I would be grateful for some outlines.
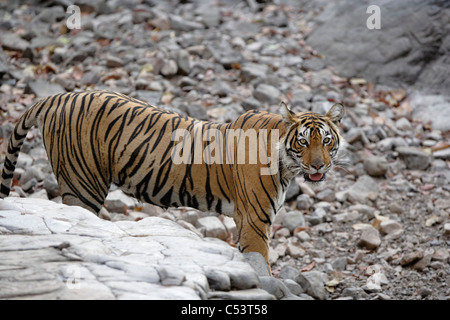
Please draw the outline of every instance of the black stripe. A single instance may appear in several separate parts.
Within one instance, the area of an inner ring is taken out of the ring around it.
[[[0,193],[5,194],[3,195],[8,196],[10,192],[10,188],[2,184],[0,186]]]

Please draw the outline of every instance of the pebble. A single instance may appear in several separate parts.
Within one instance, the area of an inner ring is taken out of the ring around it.
[[[177,64],[179,73],[183,75],[187,75],[190,73],[191,69],[190,57],[188,51],[186,50],[179,50],[177,56]]]
[[[130,209],[136,207],[138,203],[135,199],[124,194],[121,190],[118,189],[113,191],[109,192],[105,200],[105,205],[109,212],[124,212],[125,209],[128,208]]]
[[[262,276],[264,277],[259,277],[261,288],[265,290],[270,294],[271,294],[278,300],[285,298],[291,295],[293,295],[292,294],[285,284],[279,279],[269,276]]]
[[[316,198],[322,201],[333,202],[336,200],[335,192],[333,190],[329,189],[324,189],[316,194]]]
[[[297,227],[304,227],[306,222],[302,212],[300,211],[294,210],[292,211],[286,212],[283,217],[283,219],[282,223],[284,227],[288,229],[291,234]]]
[[[381,286],[384,285],[388,284],[389,282],[387,278],[384,273],[380,272],[376,272],[367,279],[366,286],[366,290],[370,292],[378,292],[381,290]]]
[[[294,244],[290,243],[288,243],[287,246],[287,252],[293,259],[299,258],[305,255],[305,250],[304,250],[300,247]]]
[[[280,92],[278,89],[273,86],[265,84],[259,84],[253,93],[254,97],[258,100],[263,103],[266,103],[270,105],[272,104],[276,104],[279,100]]]
[[[182,31],[192,31],[198,29],[203,29],[204,27],[202,24],[194,21],[190,21],[183,18],[177,15],[170,15],[170,25],[172,29]]]
[[[296,208],[299,210],[307,210],[312,206],[313,202],[314,202],[312,198],[306,194],[300,194],[296,199]]]
[[[364,175],[359,177],[355,184],[348,190],[348,198],[351,202],[356,203],[368,203],[368,199],[373,200],[377,197],[379,192],[379,188],[378,184],[374,179],[367,175]]]
[[[27,88],[28,92],[33,93],[37,96],[37,97],[42,98],[55,94],[62,93],[66,92],[64,88],[60,85],[56,83],[50,83],[44,80],[33,80],[28,83]]]
[[[25,51],[25,50],[29,45],[28,41],[25,40],[13,33],[7,32],[2,32],[1,36],[0,34],[0,38],[1,46],[5,49],[10,50]]]
[[[204,228],[204,235],[207,237],[213,237],[218,238],[222,240],[224,240],[228,237],[228,233],[224,225],[223,224],[217,217],[213,216],[206,216],[208,217],[199,218],[196,223],[196,227],[202,229],[200,228]]]
[[[365,247],[370,250],[378,248],[380,246],[381,242],[380,236],[378,230],[372,227],[373,226],[369,226],[363,229],[360,237],[358,243],[359,246]]]
[[[375,177],[384,176],[388,170],[389,166],[388,162],[384,157],[376,156],[372,156],[365,159],[364,160],[364,168],[369,175]]]
[[[259,277],[263,277],[270,276],[270,271],[268,267],[267,263],[265,259],[260,253],[256,252],[245,252],[247,253],[243,253],[243,255],[245,259],[252,267],[255,271]]]
[[[115,68],[122,67],[124,63],[123,62],[119,57],[108,55],[106,58],[106,66],[110,68]]]
[[[309,295],[315,298],[320,300],[324,300],[327,296],[325,288],[324,277],[326,276],[322,272],[316,271],[306,271],[308,272],[303,272],[299,274],[295,280],[305,291]]]
[[[160,72],[161,72],[161,74],[167,77],[176,75],[178,71],[178,67],[176,61],[172,59],[168,59],[163,65]]]
[[[450,223],[445,223],[444,225],[443,232],[444,236],[450,236]]]
[[[400,261],[400,264],[403,266],[408,265],[418,260],[422,259],[424,255],[423,251],[419,250],[420,251],[416,251],[408,253],[403,255]]]
[[[380,231],[385,234],[386,234],[392,239],[393,237],[397,238],[403,234],[403,229],[401,224],[395,221],[391,220],[385,220],[380,223]]]
[[[397,147],[396,150],[399,154],[400,158],[404,161],[408,169],[417,170],[425,170],[430,164],[430,155],[422,150],[418,148],[412,147]]]

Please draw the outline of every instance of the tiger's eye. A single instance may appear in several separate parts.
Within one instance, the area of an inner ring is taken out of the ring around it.
[[[307,145],[307,140],[303,138],[299,140],[300,144],[303,145]]]
[[[331,141],[332,140],[328,137],[327,137],[323,140],[323,144],[329,144]]]

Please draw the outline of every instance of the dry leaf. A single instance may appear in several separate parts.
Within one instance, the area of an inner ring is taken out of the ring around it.
[[[293,232],[293,236],[294,235],[299,232],[304,231],[309,231],[310,229],[310,227],[304,227],[300,226],[296,228],[295,228]]]
[[[305,272],[310,271],[315,267],[316,262],[314,260],[313,262],[309,264],[303,268],[302,267],[301,272]]]

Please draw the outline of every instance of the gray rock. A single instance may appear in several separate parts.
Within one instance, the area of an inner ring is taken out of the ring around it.
[[[200,23],[198,23],[194,21],[189,21],[177,15],[171,15],[169,16],[170,20],[171,29],[175,30],[184,31],[192,31],[198,29],[202,29],[205,27]]]
[[[110,68],[115,68],[122,67],[124,63],[123,63],[122,59],[121,59],[118,57],[110,55],[109,54],[106,58],[106,66]]]
[[[326,63],[333,65],[341,76],[348,77],[363,77],[371,81],[395,86],[415,84],[417,88],[427,88],[444,93],[448,92],[449,82],[449,68],[447,51],[448,45],[445,36],[441,31],[445,29],[450,15],[446,2],[436,2],[432,0],[408,0],[397,2],[383,0],[375,2],[380,7],[381,30],[369,30],[365,22],[372,16],[365,13],[371,3],[355,6],[351,0],[345,0],[337,2],[314,1],[316,5],[321,6],[321,13],[317,18],[319,26],[313,29],[307,38],[307,43],[326,56]],[[339,17],[339,21],[335,22],[331,17]],[[407,21],[401,25],[397,21]],[[367,42],[367,36],[372,40]]]
[[[404,117],[398,119],[395,123],[396,128],[403,131],[408,131],[412,130],[412,126],[408,119]]]
[[[242,290],[259,287],[259,279],[253,268],[248,264],[243,265],[242,262],[238,264],[232,261],[224,265],[215,267],[215,270],[221,271],[227,273],[230,279],[230,284],[232,289],[237,289]]]
[[[166,61],[165,62],[161,69],[160,73],[165,76],[167,77],[176,75],[178,71],[178,67],[176,62],[174,60],[170,59]]]
[[[287,253],[288,255],[295,259],[301,257],[305,255],[305,250],[298,245],[294,244],[295,243],[288,242],[287,247],[286,245]]]
[[[260,109],[261,105],[261,103],[253,97],[249,97],[241,102],[241,104],[244,110],[247,111],[256,109],[256,110]]]
[[[60,85],[55,83],[50,83],[44,80],[39,79],[39,80],[30,81],[27,86],[25,91],[29,93],[34,93],[37,97],[42,98],[44,98],[54,94],[62,93],[66,92],[64,88]]]
[[[89,211],[76,206],[68,206],[41,199],[9,198],[0,199],[0,271],[0,297],[11,299],[25,296],[29,299],[86,299],[90,298],[117,299],[176,299],[223,298],[274,299],[265,291],[257,288],[260,283],[257,275],[245,261],[238,250],[219,240],[205,240],[169,220],[151,216],[138,221],[125,221],[113,222],[100,219]],[[210,286],[219,290],[234,290],[211,292]],[[18,254],[25,249],[26,255]]]
[[[427,169],[431,162],[429,154],[422,150],[418,148],[412,147],[397,147],[396,150],[399,154],[399,157],[405,162],[407,169],[418,170],[423,170]]]
[[[55,176],[53,174],[46,176],[44,180],[44,184],[43,185],[50,199],[60,196],[60,193],[58,184]]]
[[[312,205],[314,201],[311,198],[311,197],[306,194],[300,194],[296,199],[296,205],[297,209],[302,210],[308,210]]]
[[[146,102],[150,104],[151,105],[159,105],[161,100],[162,95],[163,93],[162,92],[158,92],[145,90],[136,90],[135,94],[136,92],[135,98]]]
[[[285,200],[288,201],[292,200],[299,195],[300,191],[300,186],[294,181],[296,180],[292,180],[287,189],[286,194]]]
[[[268,69],[267,65],[263,64],[250,63],[246,63],[242,66],[240,75],[243,81],[245,82],[249,82],[255,79],[265,79]]]
[[[65,13],[64,9],[60,6],[53,6],[55,7],[45,8],[36,16],[35,20],[40,20],[47,23],[52,24],[61,19],[65,17]]]
[[[303,272],[299,274],[295,281],[304,289],[307,294],[317,299],[322,300],[326,299],[327,296],[325,288],[324,278],[324,274],[319,271],[306,271],[308,272]]]
[[[443,159],[438,161],[440,162],[433,162],[433,167],[437,169],[438,168],[443,170],[447,168],[446,162],[445,161],[441,161],[444,160],[450,160],[450,148],[445,148],[447,149],[437,150],[433,152],[433,157],[437,159]]]
[[[120,212],[120,213],[124,212],[124,208],[133,208],[137,206],[138,204],[137,200],[124,194],[121,190],[118,189],[113,191],[109,192],[105,200],[105,207],[111,212]]]
[[[183,75],[188,75],[191,70],[191,67],[189,55],[188,51],[184,50],[179,50],[177,56],[177,60],[178,72]]]
[[[383,157],[381,156],[371,156],[367,158],[365,158],[363,164],[364,164],[364,168],[369,175],[374,177],[383,176],[385,175],[388,169],[389,165],[388,161]]]
[[[19,152],[19,156],[17,160],[16,167],[17,168],[21,168],[25,169],[30,168],[34,161],[33,158],[29,155],[23,152]]]
[[[304,60],[302,67],[307,70],[316,71],[322,70],[326,65],[324,59],[313,57],[314,58]]]
[[[400,236],[403,232],[403,228],[402,226],[399,222],[392,220],[385,220],[387,221],[382,221],[380,224],[380,232],[386,234],[392,238],[393,235],[398,236],[396,235]]]
[[[377,147],[381,152],[393,150],[395,148],[403,146],[407,146],[407,143],[404,138],[400,137],[389,137],[379,141],[377,144]]]
[[[363,229],[359,240],[358,243],[359,246],[365,247],[370,250],[375,249],[380,246],[381,242],[380,236],[378,230],[374,228],[371,226],[367,226],[367,227]]]
[[[156,269],[158,273],[162,285],[171,286],[180,286],[185,279],[185,275],[184,272],[175,267],[159,266]]]
[[[425,122],[430,122],[432,128],[436,130],[440,130],[444,132],[450,130],[450,116],[448,111],[450,107],[450,99],[448,96],[440,95],[432,95],[422,94],[418,92],[413,92],[415,93],[411,94],[410,103],[412,110],[412,114],[413,118]]]
[[[305,224],[305,219],[302,212],[300,211],[294,210],[285,213],[283,219],[282,223],[284,227],[286,227],[291,233],[298,227],[303,227],[307,224]]]
[[[276,298],[266,291],[262,289],[247,289],[249,290],[231,291],[218,291],[208,292],[208,299],[214,299],[235,300],[273,300]]]
[[[204,228],[204,233],[206,237],[213,237],[218,238],[222,240],[224,240],[228,237],[228,233],[224,225],[223,224],[217,217],[213,216],[206,216],[208,217],[199,218],[196,223],[196,227],[200,228]]]
[[[221,290],[225,291],[229,291],[231,288],[231,284],[230,279],[227,273],[222,271],[214,270],[206,270],[205,274],[208,280],[209,285],[211,289],[221,291]]]
[[[359,177],[355,184],[348,190],[348,199],[355,203],[367,203],[369,199],[374,199],[378,196],[379,188],[378,183],[373,179],[366,175],[364,175]]]
[[[321,191],[316,194],[316,198],[322,201],[332,202],[336,200],[335,193],[333,190],[327,188]]]
[[[288,279],[295,280],[299,274],[300,272],[299,270],[293,267],[289,266],[286,266],[282,268],[279,274],[279,277],[282,279]]]
[[[85,85],[93,85],[97,84],[100,80],[100,76],[99,72],[93,71],[89,71],[85,73],[84,72],[82,79],[81,78],[81,83]]]
[[[209,118],[205,108],[201,105],[196,103],[192,104],[187,105],[186,110],[187,114],[191,117],[192,117],[196,119],[203,120],[207,121]]]
[[[284,279],[283,281],[286,286],[290,292],[294,295],[299,296],[304,293],[305,293],[304,289],[295,281],[291,279]]]
[[[443,235],[446,236],[450,236],[450,223],[445,223],[443,229]]]
[[[261,289],[262,289],[273,295],[277,300],[279,300],[285,297],[292,295],[292,294],[284,283],[279,279],[269,276],[261,276],[263,277],[259,277]]]
[[[204,5],[200,5],[197,9],[196,11],[201,17],[203,22],[207,27],[211,28],[216,27],[220,24],[221,14],[219,7],[215,5],[211,5],[210,3],[205,3]]]
[[[258,100],[263,103],[273,104],[277,104],[279,100],[280,92],[278,89],[270,85],[264,84],[262,83],[257,86],[253,93],[253,96]]]
[[[0,40],[1,46],[5,49],[10,50],[25,51],[26,48],[30,45],[29,42],[23,39],[17,35],[13,33],[7,32],[3,32],[0,36]]]
[[[244,259],[245,257],[246,262],[250,264],[257,274],[257,275],[261,277],[264,276],[270,276],[271,274],[267,263],[265,259],[260,253],[256,252],[245,252],[247,253],[243,253]]]
[[[333,271],[334,270],[339,271],[343,271],[346,269],[347,263],[347,257],[341,257],[336,259],[332,262]]]
[[[306,220],[312,225],[316,225],[321,223],[324,222],[325,219],[327,215],[326,209],[319,207],[314,210],[312,214],[306,216]]]

